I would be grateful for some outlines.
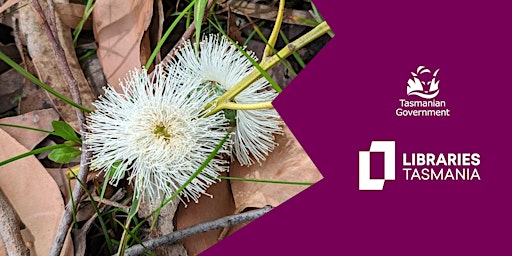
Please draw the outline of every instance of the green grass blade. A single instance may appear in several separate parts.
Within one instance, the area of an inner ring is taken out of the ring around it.
[[[253,26],[254,30],[253,32],[255,32],[259,37],[266,45],[266,47],[269,47],[272,53],[277,56],[282,64],[286,67],[293,76],[296,76],[297,74],[289,64],[283,59],[278,55],[276,55],[277,53],[277,52],[273,46],[269,44],[269,42],[268,40],[257,26]]]
[[[247,46],[250,40],[252,40],[253,37],[257,34],[257,30],[255,28],[249,35],[245,41],[243,45],[245,47]],[[256,25],[259,27],[263,26],[266,22],[264,19],[263,21],[262,21],[258,24]]]
[[[196,52],[198,52],[199,42],[201,38],[200,39],[201,28],[204,16],[207,3],[208,0],[196,0],[195,2],[194,15],[195,35],[195,41],[196,39],[195,48]]]
[[[96,54],[97,51],[94,49],[90,49],[85,53],[79,57],[78,56],[78,60],[79,62],[84,60]]]
[[[92,2],[95,0],[88,0],[85,7],[84,12],[84,16],[83,14],[82,18],[77,26],[73,32],[73,36],[74,36],[73,40],[73,44],[76,46],[79,34],[80,34],[83,28],[83,26],[92,13],[92,12],[96,5],[98,1],[95,1],[94,4]]]
[[[113,254],[114,251],[109,233],[105,223],[97,205],[97,204],[92,195],[87,188],[83,182],[75,176],[76,179],[79,183],[82,188],[88,196],[94,211],[97,215],[98,220],[100,223],[101,229],[104,236],[105,236],[106,244],[110,254]]]
[[[2,166],[12,162],[23,158],[28,156],[38,154],[43,152],[60,148],[63,148],[68,147],[67,145],[63,144],[59,144],[57,145],[53,145],[45,147],[40,148],[33,150],[27,152],[16,156],[1,162],[0,161],[0,166]]]
[[[32,82],[56,97],[70,105],[79,109],[87,113],[91,113],[92,111],[82,106],[67,98],[63,95],[53,89],[52,88],[41,81],[33,75],[20,66],[6,55],[2,52],[0,50],[0,59],[17,71]]]
[[[297,52],[293,52],[292,54],[296,60],[302,68],[305,68],[306,64],[305,63],[301,57]],[[290,42],[286,36],[281,30],[280,32],[281,38],[282,38],[285,43],[285,44],[289,44]]]
[[[123,225],[122,226],[124,230],[118,250],[117,255],[124,255],[128,241],[131,236],[131,232],[130,232],[129,228],[131,221],[136,214],[140,206],[140,201],[139,197],[133,197],[132,205],[128,214],[125,224]]]
[[[72,193],[71,179],[68,176],[67,179],[68,189],[68,193],[71,203],[72,216],[73,220],[74,226],[77,230],[79,228],[76,214],[77,214],[76,206]],[[72,172],[75,177],[76,179],[76,175]]]
[[[156,57],[157,54],[160,50],[164,43],[170,35],[171,33],[178,24],[185,14],[189,12],[189,10],[195,5],[193,4],[197,1],[192,1],[183,11],[182,10],[176,19],[175,19],[171,25],[166,31],[165,33],[162,37],[153,51],[147,62],[145,68],[147,71]]]
[[[45,133],[52,135],[59,136],[58,134],[52,131],[51,131],[40,129],[35,128],[31,127],[17,125],[9,124],[0,124],[0,126],[9,127],[24,129],[29,130]]]
[[[171,197],[164,202],[160,207],[155,210],[152,214],[155,218],[151,226],[153,229],[157,221],[159,213],[162,208],[169,203],[178,195],[184,190],[186,186],[192,182],[204,169],[216,155],[218,152],[222,147],[229,137],[231,133],[229,131],[209,155],[207,158],[199,167],[182,186],[179,187],[177,191],[175,191]]]

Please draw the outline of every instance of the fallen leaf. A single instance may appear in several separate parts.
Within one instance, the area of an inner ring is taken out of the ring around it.
[[[54,106],[52,102],[47,93],[43,89],[31,82],[27,79],[24,79],[23,84],[23,92],[19,102],[18,107],[19,114],[28,113],[37,110],[51,108]],[[24,65],[27,71],[33,74],[37,73],[33,64],[29,58],[23,58]]]
[[[155,228],[151,229],[148,235],[148,238],[151,239],[159,237],[171,233],[175,230],[174,223],[174,218],[180,202],[178,198],[174,198],[173,200],[166,205],[160,209],[158,218],[156,223]],[[166,245],[156,248],[153,252],[161,256],[175,256],[186,255],[186,251],[181,243],[175,243],[177,244]],[[149,217],[150,222],[154,222],[154,218],[150,214],[159,207],[159,205],[143,200],[142,201],[139,210],[137,213],[140,218],[144,218]]]
[[[0,75],[0,84],[2,88],[0,91],[0,99],[2,99],[0,102],[0,113],[3,113],[16,107],[19,99],[21,97],[23,85],[23,78],[15,69],[11,69],[1,74]]]
[[[21,63],[21,59],[17,48],[15,44],[10,43],[6,45],[3,45],[0,41],[0,51],[6,55],[11,59],[17,63]],[[12,68],[11,67],[11,66],[2,61],[0,61],[0,73],[2,73]],[[4,35],[1,36],[4,37]]]
[[[85,5],[72,3],[55,3],[55,9],[59,17],[65,25],[71,28],[76,28],[81,21],[85,11]],[[92,30],[92,18],[89,16],[82,28],[84,30]]]
[[[75,179],[71,180],[71,188],[69,187],[68,180],[66,176],[67,169],[59,168],[46,168],[47,171],[56,183],[64,199],[63,202],[65,203],[69,202],[70,198],[70,193],[72,190],[76,181]]]
[[[261,165],[255,164],[248,167],[242,166],[237,162],[232,163],[230,169],[230,176],[251,179],[280,181],[299,182],[309,182],[313,183],[322,179],[321,174],[286,125],[284,128],[284,135],[278,135],[275,141],[279,144]],[[278,184],[243,181],[237,181],[231,180],[231,187],[236,207],[235,213],[239,213],[248,208],[261,208],[267,205],[276,207],[297,194],[308,188],[308,186],[302,185]]]
[[[48,255],[59,225],[64,211],[64,205],[58,188],[54,181],[37,159],[33,156],[29,156],[0,167],[0,186],[18,214],[26,227],[24,233],[29,233],[33,238],[33,250],[30,255]],[[0,159],[5,160],[12,157],[26,152],[27,150],[6,132],[0,129]],[[62,255],[73,255],[73,247],[68,236]]]
[[[199,203],[190,202],[186,208],[181,203],[177,213],[177,228],[178,230],[207,221],[213,220],[230,215],[234,212],[235,207],[230,189],[230,185],[228,181],[224,180],[211,186],[206,192],[213,195],[213,199],[203,195],[199,199]],[[221,235],[222,230],[218,229],[193,236],[182,240],[183,243],[189,255],[196,255],[218,242]]]
[[[13,117],[7,117],[0,120],[0,124],[10,124],[35,128],[45,130],[53,131],[52,121],[59,119],[59,115],[55,110],[51,109],[46,109],[42,110],[38,110],[21,115]],[[1,126],[0,129],[2,129],[15,139],[26,148],[30,150],[34,149],[35,146],[39,144],[42,140],[48,136],[48,134],[41,132],[18,128]]]
[[[267,4],[256,3],[240,0],[228,0],[228,1],[218,4],[223,7],[230,6],[233,12],[242,15],[247,15],[254,18],[263,19],[268,20],[275,21],[277,16],[278,8]],[[291,9],[285,8],[283,20],[284,23],[308,26],[312,27],[313,25],[305,22],[301,22],[300,19],[315,20],[313,16],[307,11]]]
[[[18,23],[19,21],[21,34],[25,37],[28,50],[38,75],[39,79],[66,97],[71,99],[71,95],[65,79],[57,62],[54,51],[46,34],[43,29],[42,20],[38,13],[36,13],[33,7],[29,6],[25,8],[18,9],[19,14]],[[71,37],[70,29],[66,26],[57,17],[56,22],[56,30],[61,44],[65,52],[67,62],[77,82],[83,106],[93,110],[92,103],[95,97],[84,76],[77,59]],[[75,130],[79,131],[78,126],[75,109],[52,95],[49,95],[56,109],[65,121],[69,123]],[[47,13],[46,1],[40,1],[42,7]],[[64,0],[57,0],[54,2],[67,2]]]
[[[93,28],[98,47],[97,54],[105,75],[109,84],[113,86],[119,92],[123,92],[119,86],[119,81],[125,77],[128,72],[133,69],[142,67],[140,59],[140,50],[141,42],[144,32],[148,28],[153,12],[153,0],[103,0],[98,2],[93,11]]]
[[[243,44],[244,40],[245,41],[242,37],[240,29],[238,25],[237,24],[235,15],[232,13],[231,9],[228,4],[228,11],[227,9],[228,14],[228,18],[227,27],[228,37],[232,39],[239,44]]]

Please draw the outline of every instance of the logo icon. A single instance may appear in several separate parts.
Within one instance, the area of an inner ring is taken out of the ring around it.
[[[383,190],[385,180],[395,180],[395,141],[372,141],[369,151],[359,151],[359,190]],[[371,163],[370,156],[371,152],[376,153],[384,153],[384,179],[370,179],[370,167]]]
[[[429,69],[424,66],[419,66],[416,71],[416,73],[411,72],[412,76],[407,82],[408,83],[407,90],[407,95],[412,96],[410,95],[415,95],[425,99],[433,99],[438,95],[439,91],[439,80],[437,80],[437,76],[439,71],[439,68],[432,73],[430,69]]]

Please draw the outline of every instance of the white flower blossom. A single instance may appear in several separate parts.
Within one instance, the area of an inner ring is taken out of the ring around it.
[[[97,109],[88,118],[88,131],[85,135],[87,144],[93,153],[91,164],[95,168],[107,171],[112,170],[111,183],[117,185],[118,181],[126,176],[134,184],[136,196],[141,196],[146,200],[158,203],[162,199],[166,199],[185,183],[226,135],[226,122],[221,113],[203,118],[205,105],[213,99],[212,93],[198,89],[199,81],[192,79],[176,82],[172,74],[168,74],[158,65],[154,70],[155,78],[151,79],[145,70],[132,71],[122,85],[123,93],[118,93],[111,87],[106,88],[105,93],[94,105]],[[180,194],[180,199],[192,200],[196,201],[215,180],[219,173],[227,170],[227,164],[225,160],[214,158],[196,179],[192,181]],[[219,153],[228,153],[224,146]]]
[[[219,95],[235,86],[239,82],[256,69],[245,56],[225,38],[215,35],[205,36],[199,44],[199,54],[194,51],[194,47],[188,40],[181,49],[176,52],[176,57],[170,67],[176,70],[182,79],[186,80],[195,77],[199,78],[205,87],[216,88]],[[251,165],[256,161],[260,164],[276,146],[274,134],[282,134],[281,121],[276,109],[261,109],[257,110],[236,110],[236,130],[233,137],[234,153],[239,162],[243,165]],[[274,100],[277,94],[265,78],[261,78],[252,84],[233,99],[235,103],[241,104],[266,102]],[[253,59],[258,60],[253,52],[248,52]]]

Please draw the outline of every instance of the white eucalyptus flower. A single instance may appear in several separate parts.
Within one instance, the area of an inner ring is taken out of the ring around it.
[[[98,169],[111,170],[111,183],[117,185],[118,181],[126,176],[134,183],[136,196],[142,196],[146,200],[158,203],[162,199],[167,198],[185,183],[220,142],[227,133],[225,119],[221,113],[203,118],[205,105],[212,100],[212,93],[198,89],[199,82],[193,79],[177,82],[158,65],[154,71],[155,77],[152,81],[145,70],[137,70],[129,73],[128,77],[122,85],[123,93],[118,93],[111,87],[106,88],[105,93],[94,105],[97,109],[88,118],[88,131],[85,135],[87,144],[93,153],[91,165]],[[209,164],[180,194],[180,199],[192,200],[196,201],[215,180],[219,173],[228,169],[225,161],[215,158]],[[228,153],[224,148],[220,153]]]
[[[199,44],[199,53],[197,54],[192,44],[188,40],[181,49],[176,52],[176,57],[171,65],[171,69],[175,69],[182,79],[186,80],[195,77],[200,79],[204,87],[216,89],[219,96],[224,92],[230,89],[256,69],[245,56],[225,38],[213,34],[205,37]],[[236,131],[233,137],[234,143],[234,153],[239,162],[243,165],[251,165],[256,161],[260,164],[276,146],[274,134],[282,134],[281,121],[276,109],[262,109],[258,110],[236,110]],[[261,78],[248,87],[234,98],[234,102],[242,104],[267,102],[274,100],[277,94],[265,78]],[[248,52],[253,59],[258,60],[253,52]]]

